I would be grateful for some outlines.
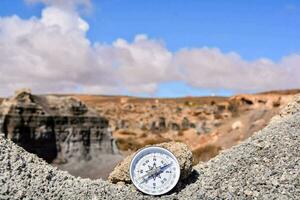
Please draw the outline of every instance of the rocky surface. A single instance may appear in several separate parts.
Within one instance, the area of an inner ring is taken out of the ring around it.
[[[0,199],[107,199],[197,199],[298,199],[300,195],[300,158],[299,156],[300,148],[299,144],[300,140],[300,97],[298,96],[295,102],[288,107],[265,128],[241,144],[223,152],[213,159],[205,163],[199,164],[195,167],[190,177],[172,192],[170,194],[155,198],[150,196],[146,196],[136,191],[133,186],[126,186],[116,185],[100,180],[96,180],[92,181],[88,179],[75,178],[66,172],[59,171],[34,155],[28,153],[8,140],[0,137]]]
[[[109,122],[106,118],[102,117],[95,111],[87,106],[79,100],[73,97],[65,97],[32,95],[30,89],[24,89],[17,92],[12,98],[4,100],[0,106],[0,129],[4,134],[8,138],[28,151],[37,155],[50,163],[54,163],[63,169],[69,170],[71,174],[97,178],[97,175],[90,176],[88,166],[98,166],[101,160],[104,169],[107,168],[107,175],[113,166],[109,165],[115,165],[122,157],[117,155],[113,156],[117,153],[117,149],[108,126]],[[92,160],[96,160],[94,165]]]
[[[164,143],[153,145],[155,146],[162,147],[167,149],[173,153],[177,159],[179,163],[181,171],[181,175],[180,179],[182,180],[188,177],[190,174],[192,170],[193,158],[192,153],[188,147],[188,146],[182,143],[176,142],[167,142],[169,143]],[[135,154],[133,153],[127,157],[120,163],[116,166],[116,167],[110,174],[108,178],[109,181],[113,183],[131,183],[129,171],[131,161]]]

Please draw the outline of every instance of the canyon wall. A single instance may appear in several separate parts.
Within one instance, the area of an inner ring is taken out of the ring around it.
[[[66,163],[72,161],[90,160],[103,154],[113,154],[117,152],[108,125],[108,120],[100,116],[94,111],[79,100],[73,97],[42,96],[32,95],[29,89],[16,92],[15,96],[9,99],[4,100],[0,107],[0,129],[6,137],[10,139],[28,151],[35,154],[49,162],[62,163]]]

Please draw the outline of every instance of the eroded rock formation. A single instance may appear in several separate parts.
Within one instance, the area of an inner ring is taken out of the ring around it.
[[[115,145],[108,128],[108,120],[99,116],[96,112],[89,108],[79,100],[73,97],[42,96],[32,95],[30,90],[24,89],[16,92],[14,97],[3,101],[0,107],[0,127],[5,136],[28,151],[35,154],[49,162],[65,163],[69,161],[77,160],[89,160],[102,154],[112,154],[116,152]]]

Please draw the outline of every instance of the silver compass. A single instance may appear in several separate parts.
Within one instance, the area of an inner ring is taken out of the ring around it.
[[[180,176],[180,167],[178,162],[175,156],[171,152],[164,148],[158,147],[152,147],[144,148],[137,152],[133,158],[130,165],[130,177],[133,183],[137,189],[146,194],[153,195],[160,195],[165,194],[174,188],[179,180]]]

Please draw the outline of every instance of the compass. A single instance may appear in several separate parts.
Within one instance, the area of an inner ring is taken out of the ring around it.
[[[152,146],[144,148],[137,152],[133,158],[130,165],[130,177],[133,183],[137,189],[146,194],[153,195],[160,195],[165,194],[174,188],[178,182],[180,175],[180,167],[178,162],[175,156],[171,152],[164,148]]]

